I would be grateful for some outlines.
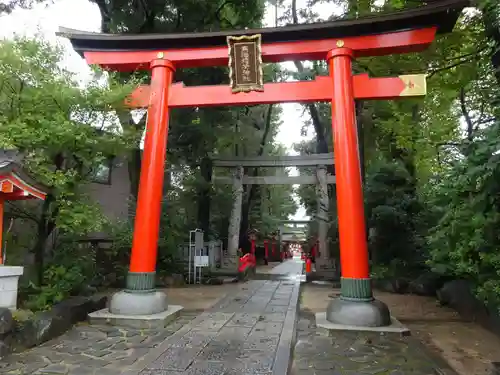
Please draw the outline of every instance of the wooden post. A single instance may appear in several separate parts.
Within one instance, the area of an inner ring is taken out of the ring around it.
[[[151,63],[152,76],[151,81],[152,92],[150,98],[151,103],[148,112],[143,156],[134,229],[134,234],[131,254],[130,269],[127,279],[126,290],[140,292],[155,290],[155,280],[157,253],[157,245],[159,234],[159,226],[161,211],[161,204],[163,196],[163,182],[164,178],[168,131],[169,109],[168,105],[169,91],[175,69],[170,61],[162,59],[163,54],[159,53],[158,59]]]
[[[330,72],[333,82],[332,117],[332,131],[334,142],[336,184],[342,277],[341,282],[341,297],[352,300],[369,301],[373,299],[369,275],[368,252],[367,247],[363,197],[356,123],[351,61],[353,57],[353,51],[347,48],[337,48],[328,53]],[[345,42],[338,40],[337,45],[342,47]]]
[[[231,214],[229,227],[228,234],[228,253],[229,259],[236,259],[238,254],[239,236],[240,226],[242,209],[243,193],[243,167],[237,167],[234,169],[233,180],[233,205]]]

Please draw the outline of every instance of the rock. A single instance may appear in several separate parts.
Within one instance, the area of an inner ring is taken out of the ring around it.
[[[454,309],[465,319],[474,321],[481,317],[485,317],[489,315],[486,306],[475,297],[471,284],[465,280],[452,280],[452,281],[445,283],[443,287],[436,293],[439,301],[442,305],[446,305]]]
[[[493,362],[491,363],[492,367],[492,370],[491,375],[500,375],[500,362]]]
[[[107,296],[96,296],[92,297],[74,297],[57,304],[50,310],[37,313],[30,320],[26,320],[19,328],[15,338],[20,346],[29,348],[40,344],[62,334],[72,327],[75,323],[86,320],[88,313],[104,308],[107,300]]]
[[[373,284],[378,289],[391,293],[399,294],[403,294],[407,292],[408,290],[409,284],[408,280],[397,278],[399,279],[384,280],[380,280]]]
[[[409,280],[399,278],[395,280],[393,284],[396,291],[396,293],[403,294],[408,292],[409,284]]]
[[[10,343],[8,341],[0,340],[0,358],[2,358],[11,353],[12,350],[11,347]],[[10,340],[10,337],[9,338]]]
[[[14,326],[14,322],[11,311],[7,308],[0,308],[0,335],[4,335],[12,330]]]
[[[441,276],[435,274],[430,272],[428,272],[419,276],[416,280],[410,282],[408,286],[409,292],[415,294],[423,296],[435,296],[438,290],[442,285],[442,281]]]
[[[449,306],[458,312],[462,318],[469,321],[473,321],[481,325],[488,330],[500,336],[500,316],[497,309],[493,306],[488,307],[474,295],[473,286],[466,280],[452,280],[444,284],[437,294],[439,300],[441,304]]]
[[[168,287],[181,287],[185,285],[185,283],[184,276],[180,274],[171,274],[173,275],[166,276],[164,279],[164,285]]]

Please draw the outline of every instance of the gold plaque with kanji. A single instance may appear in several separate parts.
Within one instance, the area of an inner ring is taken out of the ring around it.
[[[231,36],[226,37],[229,49],[229,63],[230,85],[233,93],[256,91],[264,91],[261,49],[261,34],[235,37]]]

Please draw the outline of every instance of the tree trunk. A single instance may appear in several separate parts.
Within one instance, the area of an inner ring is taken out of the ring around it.
[[[233,173],[233,204],[228,231],[228,250],[229,258],[231,259],[236,256],[241,236],[238,230],[241,228],[242,209],[243,191],[242,179],[243,179],[243,167],[235,167]]]
[[[240,224],[239,247],[245,249],[249,249],[249,240],[247,234],[249,227],[249,217],[250,211],[252,207],[252,203],[260,187],[260,186],[255,184],[253,185],[248,185],[248,192],[242,206],[242,216]],[[268,107],[265,119],[265,125],[264,130],[260,144],[260,147],[258,152],[258,156],[262,156],[264,152],[267,139],[271,129],[273,105],[271,103]],[[254,176],[258,176],[259,168],[254,168],[252,175]]]
[[[210,234],[210,209],[212,174],[212,160],[208,157],[204,157],[201,162],[200,167],[200,172],[202,179],[201,185],[197,193],[198,201],[197,224],[198,228],[202,229],[207,239]]]
[[[142,157],[142,153],[140,148],[134,148],[129,154],[127,159],[130,189],[130,195],[133,199],[134,203],[137,201],[139,186],[141,166]]]
[[[42,207],[42,211],[40,219],[37,226],[37,238],[33,249],[36,272],[37,278],[36,282],[39,287],[43,285],[44,275],[44,267],[45,253],[47,240],[52,230],[49,231],[49,221],[51,221],[51,215],[50,211],[51,205],[55,200],[53,195],[49,194],[44,201]]]

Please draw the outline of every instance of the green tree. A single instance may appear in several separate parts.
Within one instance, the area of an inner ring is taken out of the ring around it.
[[[135,85],[118,85],[111,80],[109,86],[95,78],[84,88],[80,87],[74,75],[62,67],[62,51],[42,40],[16,39],[0,41],[0,124],[0,148],[17,149],[25,155],[25,165],[34,177],[51,188],[43,205],[17,204],[9,206],[13,215],[29,221],[35,226],[35,238],[32,247],[38,272],[37,282],[40,286],[43,282],[45,255],[54,256],[57,249],[52,249],[47,253],[47,240],[56,229],[65,236],[78,236],[101,230],[105,220],[98,207],[85,195],[83,187],[91,180],[94,170],[106,157],[126,152],[127,135],[115,126],[116,120],[115,110]]]

